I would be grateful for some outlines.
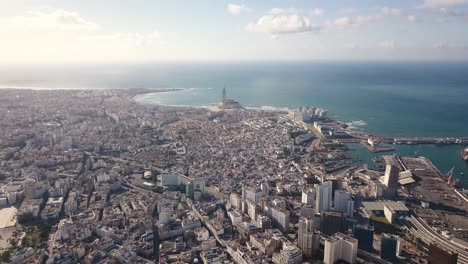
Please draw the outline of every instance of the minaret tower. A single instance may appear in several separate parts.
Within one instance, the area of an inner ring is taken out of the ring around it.
[[[223,87],[223,94],[222,101],[225,102],[227,98],[226,87]]]

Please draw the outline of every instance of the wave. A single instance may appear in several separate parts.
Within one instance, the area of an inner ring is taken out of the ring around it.
[[[368,125],[366,124],[368,123],[363,120],[358,120],[354,121],[346,122],[346,123],[348,126],[348,128],[353,129],[362,129],[362,127]]]
[[[247,106],[244,108],[248,109],[257,110],[274,111],[288,111],[291,109],[288,107],[280,107],[274,106],[264,105],[262,106]]]

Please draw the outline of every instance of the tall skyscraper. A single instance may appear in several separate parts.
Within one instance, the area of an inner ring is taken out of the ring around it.
[[[344,213],[335,211],[323,211],[321,214],[320,228],[322,233],[331,236],[339,232],[344,233],[346,229],[346,218]]]
[[[397,195],[397,193],[399,182],[399,168],[396,166],[391,164],[387,164],[386,167],[384,178],[384,183],[386,187],[385,194],[385,196],[389,197],[393,197]]]
[[[309,258],[313,256],[317,251],[319,247],[320,243],[320,233],[314,230],[314,221],[312,218],[308,218],[300,217],[298,225],[298,247],[301,248],[303,256]]]
[[[358,247],[358,243],[357,239],[351,237],[340,233],[336,233],[335,235],[331,236],[325,240],[324,247],[324,260],[323,260],[325,264],[333,264],[339,260],[343,260],[349,263],[356,263]]]
[[[372,228],[368,228],[363,226],[356,226],[354,229],[353,235],[358,241],[358,248],[366,251],[372,251],[373,249],[373,241],[374,231]]]
[[[381,238],[380,257],[383,259],[391,261],[395,259],[400,253],[400,246],[401,246],[399,237],[395,235],[390,234],[382,233]]]
[[[326,181],[316,189],[316,211],[319,212],[326,211],[331,209],[332,199],[332,182],[330,181]]]
[[[350,198],[350,193],[343,190],[337,190],[335,191],[334,202],[334,207],[335,211],[343,212],[344,213],[349,217],[353,217],[354,209],[354,201]]]

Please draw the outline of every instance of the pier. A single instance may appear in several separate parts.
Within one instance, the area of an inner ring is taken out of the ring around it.
[[[359,143],[371,152],[375,153],[384,152],[390,152],[395,150],[395,149],[389,146],[375,145],[370,145],[367,141],[363,140]]]
[[[346,130],[346,133],[350,135],[351,137],[362,140],[366,140],[371,137],[376,138],[380,143],[389,144],[414,145],[421,144],[426,144],[449,145],[468,145],[468,137],[408,137],[393,137],[374,135],[360,131]]]

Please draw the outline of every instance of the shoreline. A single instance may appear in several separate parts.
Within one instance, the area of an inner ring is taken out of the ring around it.
[[[468,144],[468,136],[449,136],[451,137],[443,136],[417,136],[394,135],[394,136],[369,132],[364,127],[361,131],[358,127],[363,127],[367,125],[366,121],[360,120],[346,121],[330,118],[328,118],[330,123],[335,123],[341,126],[346,126],[345,131],[352,133],[352,138],[361,139],[364,137],[374,136],[389,144],[395,144],[388,141],[394,139],[409,139],[405,142],[399,142],[399,144],[411,145],[413,144],[418,145],[422,144],[437,145],[461,145]],[[201,105],[203,106],[189,105],[165,104],[157,102],[144,102],[134,99],[138,94],[131,98],[137,103],[173,107],[204,109],[211,111],[216,104],[210,105]],[[250,110],[254,110],[270,112],[278,112],[287,114],[288,111],[296,108],[271,106],[247,106],[242,109]],[[449,139],[462,139],[462,143],[437,144],[436,142],[431,142],[427,143],[428,140],[433,140],[438,139],[444,140]],[[169,91],[161,91],[164,92],[180,92],[190,90],[196,88],[182,88]],[[412,139],[422,139],[418,142],[407,144]],[[143,94],[151,94],[153,93],[140,93]]]

